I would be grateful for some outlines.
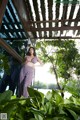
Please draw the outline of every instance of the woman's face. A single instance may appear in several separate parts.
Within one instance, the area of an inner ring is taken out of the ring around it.
[[[34,49],[32,48],[31,47],[29,51],[31,55],[34,54]]]

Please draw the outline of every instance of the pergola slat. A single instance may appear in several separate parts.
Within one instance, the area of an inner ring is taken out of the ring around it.
[[[53,0],[48,0],[48,8],[49,20],[52,20],[53,18],[52,12]],[[52,31],[49,31],[49,36],[52,36]],[[52,27],[52,23],[53,22],[49,23],[49,27]]]
[[[68,8],[68,4],[63,4],[63,12],[62,16],[61,20],[62,18],[61,25],[62,26],[64,26],[66,21],[63,21],[67,19],[67,15],[68,13],[67,12]],[[61,31],[60,33],[61,35],[63,31]],[[70,0],[68,0],[68,1],[69,1]],[[71,18],[71,20],[72,20],[72,19]]]
[[[15,27],[16,26],[20,29],[19,23],[18,25],[17,23],[17,19],[15,15],[11,6],[10,2],[8,2],[8,8],[9,8],[11,13],[13,17],[15,22],[16,22],[16,25],[14,23],[14,29]],[[20,37],[20,34],[17,33],[17,36]],[[22,34],[21,34],[21,35],[25,36]]]
[[[33,21],[34,21],[33,16],[30,5],[29,0],[26,0],[26,9],[28,20],[29,21]],[[33,33],[34,37],[36,37],[36,33],[34,31]],[[35,28],[35,24],[30,24],[30,22],[29,23],[29,25],[33,25]]]
[[[28,21],[26,9],[25,1],[23,0],[15,0],[17,1],[13,0],[12,1],[15,7],[20,19],[26,34],[28,38],[33,37],[33,36],[32,32],[29,36],[29,34],[26,30],[28,26],[29,28],[29,25],[25,23]]]
[[[73,17],[74,12],[76,5],[72,5],[69,18],[70,19],[74,18]],[[68,21],[68,25],[70,26],[71,25],[71,21]]]
[[[74,24],[76,27],[78,23],[80,18],[80,5],[79,8],[78,12],[76,16],[77,19]],[[77,34],[78,36],[80,33],[80,31],[78,31]]]
[[[36,16],[36,20],[40,21],[40,17],[39,13],[37,0],[33,0],[34,11],[35,11]],[[42,26],[40,24],[36,24],[38,25],[36,26],[40,28]],[[39,30],[38,34],[39,32],[39,36],[42,36],[42,34]]]
[[[62,0],[57,0],[56,7],[56,18],[54,19],[59,19],[59,14],[60,10],[59,12],[60,6],[60,1]],[[55,24],[55,27],[58,27],[59,25],[57,21]],[[58,34],[58,31],[57,31],[53,34],[56,35]]]
[[[59,13],[60,3],[57,3],[61,1],[59,0],[57,0],[56,7],[56,18],[54,19],[58,19],[59,17]],[[55,24],[56,28],[58,26],[58,22],[56,22]]]
[[[7,17],[8,21],[11,21],[12,23],[12,20],[9,14],[8,13],[7,9],[5,13],[6,15],[6,19]],[[13,29],[15,29],[14,24],[11,25]],[[13,35],[16,37],[19,35],[17,34]],[[10,25],[9,28],[10,30]]]
[[[75,19],[74,23],[75,21],[74,26],[77,26],[78,21],[80,21],[80,7],[79,5],[79,9],[76,16],[76,21]]]
[[[41,9],[43,20],[44,21],[46,21],[46,15],[45,4],[44,0],[42,0],[44,1],[40,0],[41,5]],[[44,32],[44,36],[47,36],[47,32],[45,30]],[[43,27],[45,28],[46,27],[46,23],[43,23]]]

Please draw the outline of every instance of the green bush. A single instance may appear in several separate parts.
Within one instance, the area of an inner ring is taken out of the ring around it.
[[[29,96],[31,97],[27,98],[22,97],[20,98],[15,97],[17,96],[12,96],[12,92],[10,91],[5,91],[4,93],[0,94],[0,113],[7,113],[8,119],[9,120],[78,120],[78,119],[80,115],[80,98],[74,97],[72,96],[68,99],[63,99],[60,94],[59,91],[54,90],[47,92],[47,94],[45,95],[42,93],[38,91],[33,89],[34,88],[28,88]]]

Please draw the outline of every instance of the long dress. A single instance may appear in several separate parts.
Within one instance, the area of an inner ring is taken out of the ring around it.
[[[27,98],[29,95],[27,89],[27,87],[31,86],[31,84],[35,74],[35,69],[32,67],[26,64],[24,64],[21,69],[20,74],[19,88],[19,93],[18,94],[19,98],[21,96],[23,96]],[[31,62],[35,64],[37,61],[37,57],[36,56],[30,61],[28,62]]]

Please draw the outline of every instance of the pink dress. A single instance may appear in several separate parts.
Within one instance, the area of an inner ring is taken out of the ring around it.
[[[33,79],[35,74],[35,69],[33,67],[29,66],[26,64],[24,64],[21,69],[20,74],[19,88],[19,92],[18,90],[19,94],[18,92],[19,96],[18,94],[19,98],[21,96],[28,97],[29,95],[28,94],[27,87],[31,85]],[[28,61],[34,63],[34,65],[37,61],[37,57],[36,56],[31,60],[28,59]]]

